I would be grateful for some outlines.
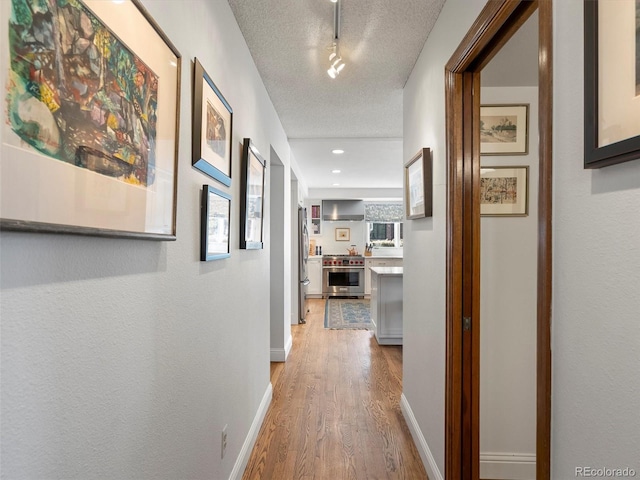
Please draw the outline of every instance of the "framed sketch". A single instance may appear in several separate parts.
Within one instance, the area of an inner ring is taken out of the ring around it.
[[[193,125],[192,165],[207,175],[227,186],[231,186],[231,160],[232,122],[233,112],[229,104],[209,76],[196,57],[194,63]]]
[[[482,216],[528,216],[528,166],[492,166],[490,167],[481,167],[480,190],[480,212]]]
[[[414,219],[432,216],[432,162],[430,148],[423,148],[412,158],[404,165],[404,184],[406,219]]]
[[[241,195],[240,249],[263,249],[263,244],[264,195],[266,162],[249,138],[245,138],[243,144]]]
[[[350,228],[335,228],[335,240],[338,241],[350,241]]]
[[[34,20],[25,2],[14,0],[0,3],[1,14],[0,37],[8,41],[0,54],[0,72],[4,92],[1,153],[0,222],[1,229],[167,240],[175,240],[177,166],[181,56],[138,0],[125,0],[117,3],[92,0],[38,2],[38,22]]]
[[[480,110],[480,149],[481,155],[524,155],[528,153],[528,104],[512,104],[508,105],[481,105]]]
[[[230,257],[230,248],[229,244],[230,232],[230,222],[231,196],[208,185],[203,185],[201,208],[201,261],[208,261],[226,258]]]
[[[584,92],[585,96],[584,135],[584,168],[599,168],[640,158],[640,0],[619,0],[614,2],[597,0],[584,0],[585,25],[584,46]]]

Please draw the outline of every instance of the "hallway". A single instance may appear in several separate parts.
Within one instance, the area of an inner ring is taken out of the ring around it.
[[[273,363],[271,369],[273,398],[244,474],[243,480],[276,479],[298,480],[353,479],[426,479],[427,476],[399,406],[402,389],[402,347],[392,346],[380,347],[369,330],[324,330],[324,300],[311,300],[306,325],[292,326],[293,348],[286,363]]]

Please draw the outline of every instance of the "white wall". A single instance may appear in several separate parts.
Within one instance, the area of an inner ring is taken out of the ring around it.
[[[291,225],[290,200],[290,176],[290,170],[284,166],[276,153],[271,149],[270,196],[270,274],[269,278],[270,296],[270,342],[271,350],[270,357],[271,361],[284,362],[291,347],[291,274],[292,255],[291,248],[291,231],[287,229],[286,224]]]
[[[640,472],[637,448],[640,443],[640,416],[638,412],[640,385],[637,368],[640,363],[640,297],[638,293],[640,265],[640,160],[595,171],[583,169],[583,35],[581,25],[584,3],[580,0],[555,0],[554,5],[554,222],[554,255],[552,437],[552,479],[575,478],[575,467],[633,467]],[[431,478],[441,478],[444,464],[445,290],[445,146],[444,65],[484,5],[484,1],[448,0],[405,88],[404,101],[404,155],[407,159],[421,147],[431,147],[434,153],[434,218],[405,222],[405,288],[403,406]]]
[[[444,476],[444,403],[446,318],[445,314],[446,244],[446,143],[445,130],[444,67],[484,5],[486,0],[447,0],[405,87],[404,94],[404,134],[403,155],[405,159],[411,158],[420,148],[429,147],[433,153],[433,217],[406,221],[404,229],[404,282],[403,409],[410,420],[416,442],[426,466],[430,478],[435,480]]]
[[[637,452],[640,441],[640,376],[637,369],[640,364],[640,171],[640,160],[596,170],[584,170],[583,165],[583,36],[582,32],[583,4],[581,0],[555,0],[554,5],[554,133],[554,237],[552,447],[553,478],[574,478],[576,466],[635,467],[636,475],[640,475],[640,457]]]
[[[72,478],[157,479],[229,478],[253,423],[269,394],[269,262],[270,242],[268,225],[264,251],[240,251],[238,235],[241,139],[249,136],[264,155],[272,145],[288,168],[290,161],[287,139],[226,0],[194,0],[186,3],[166,0],[143,0],[144,5],[183,55],[179,145],[177,242],[158,242],[7,232],[0,233],[1,338],[2,479]],[[232,210],[231,259],[205,263],[199,261],[199,202],[202,183],[216,183],[191,167],[191,60],[197,56],[234,109],[232,185]],[[224,425],[228,426],[227,455],[220,460],[220,435]],[[9,2],[1,2],[0,22],[7,22]]]
[[[481,156],[481,166],[529,166],[528,217],[481,217],[481,261],[480,405],[480,444],[481,478],[535,478],[536,426],[536,343],[538,204],[538,87],[492,88],[483,87],[481,91],[481,104],[529,104],[529,151],[527,155]],[[537,56],[532,60],[537,66]]]
[[[300,233],[298,227],[299,190],[299,183],[292,172],[290,208],[291,220],[291,266],[290,270],[291,274],[291,302],[290,323],[293,325],[299,323],[299,306],[298,304],[299,298],[299,237]]]

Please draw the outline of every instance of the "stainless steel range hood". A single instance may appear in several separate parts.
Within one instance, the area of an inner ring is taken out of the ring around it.
[[[364,201],[360,200],[323,200],[322,203],[323,221],[360,221],[364,220]]]

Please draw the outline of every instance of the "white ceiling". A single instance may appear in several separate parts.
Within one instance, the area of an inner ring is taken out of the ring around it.
[[[335,81],[328,76],[330,47],[334,33],[334,4],[327,0],[228,0],[289,139],[294,157],[299,165],[305,182],[310,189],[334,188],[333,183],[340,183],[340,188],[398,188],[402,186],[402,90],[445,0],[341,0],[340,52],[347,65]],[[329,153],[332,148],[343,148],[346,153],[339,158]],[[334,167],[343,171],[337,175],[330,172]]]
[[[304,183],[312,190],[341,189],[390,189],[390,195],[395,197],[402,186],[402,91],[445,0],[340,0],[341,24],[339,34],[340,52],[347,65],[335,81],[327,75],[330,50],[334,32],[334,4],[327,0],[228,0],[256,65],[289,139],[293,155],[300,168]],[[497,83],[506,78],[498,72],[490,83]],[[336,147],[346,152],[338,157],[330,153]],[[507,58],[510,70],[521,71],[511,63]],[[330,173],[340,168],[341,174]]]

